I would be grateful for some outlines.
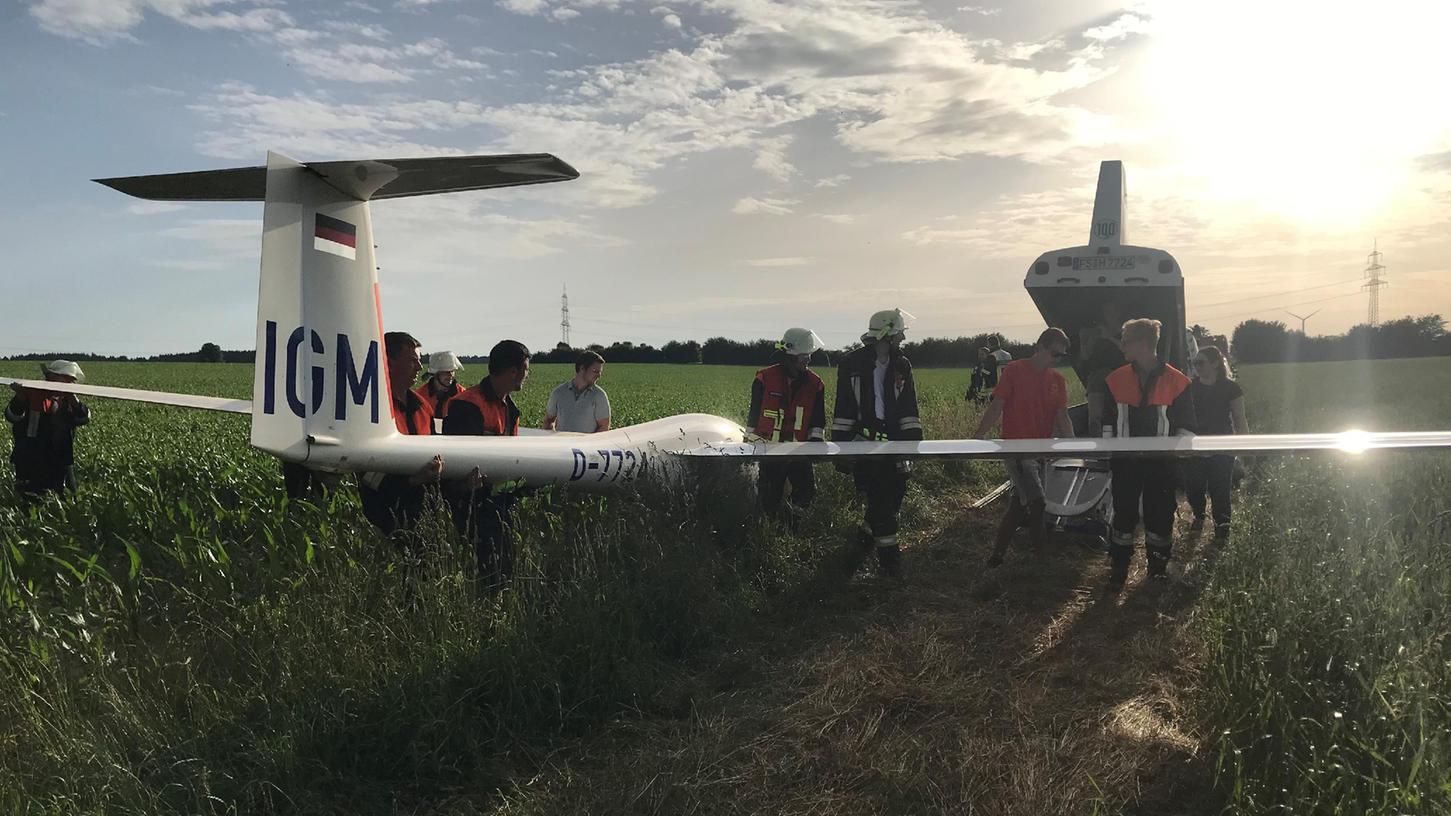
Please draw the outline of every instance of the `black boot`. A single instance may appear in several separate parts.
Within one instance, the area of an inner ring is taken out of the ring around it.
[[[1132,544],[1124,545],[1116,541],[1109,547],[1110,571],[1108,590],[1115,593],[1121,591],[1126,583],[1129,567],[1133,552]],[[1114,538],[1119,538],[1117,533]]]
[[[895,544],[883,545],[879,544],[876,548],[876,554],[880,573],[885,577],[897,579],[902,577],[903,571],[899,546]]]
[[[995,538],[994,548],[987,562],[987,567],[995,567],[1003,564],[1003,558],[1010,545],[1014,533],[1023,522],[1026,515],[1026,509],[1014,497],[1010,497],[1009,506],[1000,521]]]
[[[1147,565],[1147,576],[1152,579],[1168,579],[1168,574],[1167,570],[1171,555],[1171,544],[1166,538],[1154,535],[1148,535],[1146,543]]]

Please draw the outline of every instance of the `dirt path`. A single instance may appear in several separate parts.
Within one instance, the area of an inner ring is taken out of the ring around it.
[[[1142,813],[1162,816],[1202,813],[1207,771],[1194,735],[1184,732],[1179,705],[1192,678],[1193,650],[1185,624],[1208,560],[1210,545],[1181,536],[1173,583],[1145,585],[1140,552],[1124,594],[1107,596],[1105,558],[1057,534],[1043,553],[1033,553],[1022,532],[1005,566],[989,573],[982,568],[999,505],[982,510],[942,512],[948,523],[910,537],[906,580],[886,583],[855,567],[862,553],[847,550],[744,644],[688,675],[646,714],[622,718],[586,741],[565,747],[543,761],[543,771],[506,794],[503,813],[743,813],[802,814],[931,813],[996,814]]]

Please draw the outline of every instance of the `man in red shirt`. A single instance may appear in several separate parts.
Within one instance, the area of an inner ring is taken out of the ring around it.
[[[1002,370],[990,404],[979,423],[976,436],[982,439],[1002,419],[1002,439],[1039,439],[1075,436],[1067,412],[1067,388],[1065,378],[1052,367],[1068,353],[1069,341],[1062,329],[1048,328],[1039,336],[1032,357],[1010,363]],[[1014,533],[1020,526],[1028,525],[1034,545],[1042,545],[1046,539],[1044,520],[1043,459],[1016,459],[1003,461],[1014,488],[1014,495],[999,525],[993,551],[988,561],[990,567],[1000,565]]]

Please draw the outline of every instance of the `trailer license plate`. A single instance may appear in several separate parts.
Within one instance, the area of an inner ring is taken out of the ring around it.
[[[1134,270],[1134,261],[1133,257],[1113,256],[1090,256],[1088,257],[1074,257],[1073,266],[1074,271],[1083,270]]]

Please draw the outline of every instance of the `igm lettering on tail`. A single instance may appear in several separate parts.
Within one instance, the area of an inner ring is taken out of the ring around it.
[[[377,340],[369,340],[362,366],[356,364],[351,341],[346,334],[337,333],[334,349],[333,375],[336,379],[334,417],[338,421],[346,421],[349,404],[368,407],[370,423],[379,423],[379,349]],[[302,394],[304,342],[315,360],[325,362],[327,351],[322,337],[314,330],[297,327],[288,335],[282,351],[286,382],[284,397],[288,407],[295,416],[302,418],[317,414],[322,407],[328,370],[324,365],[311,365],[311,394]],[[279,347],[277,322],[265,321],[263,413],[271,415],[276,412],[277,369]]]

